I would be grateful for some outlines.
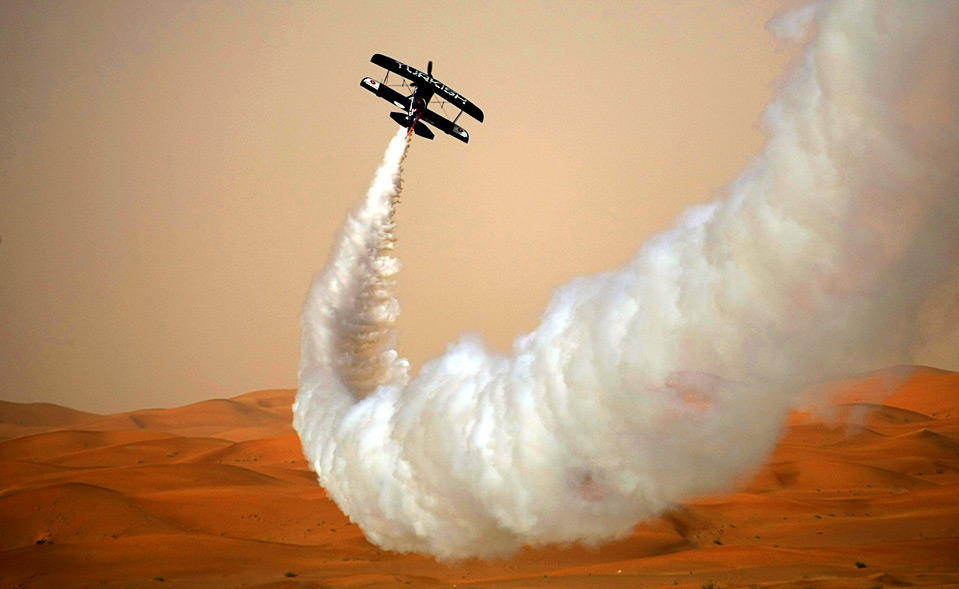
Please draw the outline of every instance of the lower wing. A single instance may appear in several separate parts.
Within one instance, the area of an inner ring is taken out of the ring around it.
[[[361,82],[361,86],[372,92],[378,96],[391,103],[397,107],[405,111],[409,111],[410,105],[410,98],[406,97],[379,81],[369,77],[365,77]]]
[[[426,109],[421,116],[421,120],[450,135],[459,139],[465,143],[469,141],[469,135],[466,130],[444,117],[433,111]]]

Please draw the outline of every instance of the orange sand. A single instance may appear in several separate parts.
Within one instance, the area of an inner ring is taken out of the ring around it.
[[[919,368],[914,374],[889,377],[889,373],[832,384],[835,403],[812,413],[795,413],[769,461],[735,493],[690,501],[661,518],[638,526],[630,537],[593,550],[579,547],[528,549],[509,561],[439,564],[427,557],[384,552],[369,544],[328,499],[308,469],[290,424],[293,390],[264,391],[177,408],[101,416],[45,404],[0,404],[0,587],[372,587],[385,586],[524,587],[707,587],[844,587],[959,586],[959,374]]]

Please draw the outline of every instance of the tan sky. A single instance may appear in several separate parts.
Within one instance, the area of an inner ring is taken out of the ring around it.
[[[469,146],[447,137],[414,141],[406,166],[403,201],[398,214],[399,297],[404,312],[399,324],[400,349],[416,365],[440,352],[463,331],[479,332],[494,349],[507,350],[514,336],[533,327],[552,290],[576,275],[614,268],[629,258],[649,235],[668,226],[685,205],[712,199],[759,150],[761,112],[794,52],[771,39],[763,24],[787,2],[526,3],[370,2],[168,2],[0,3],[0,382],[0,399],[12,401],[48,401],[99,412],[172,405],[259,389],[296,386],[300,309],[312,275],[321,268],[344,216],[363,194],[395,128],[387,104],[358,87],[362,76],[383,74],[368,58],[380,51],[421,69],[432,58],[434,75],[485,110],[486,123],[468,122]]]

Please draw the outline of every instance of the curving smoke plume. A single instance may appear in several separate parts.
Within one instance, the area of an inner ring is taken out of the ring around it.
[[[396,353],[392,326],[399,310],[389,287],[399,264],[390,257],[393,204],[400,191],[400,166],[407,148],[403,129],[392,142],[364,205],[347,222],[327,269],[313,282],[303,315],[302,358],[293,422],[322,485],[372,542],[388,549],[429,553],[445,559],[507,555],[524,544],[598,542],[629,534],[635,523],[691,496],[721,490],[764,458],[774,442],[786,412],[815,381],[909,361],[920,336],[918,317],[932,290],[954,266],[959,250],[959,84],[959,3],[905,2],[820,4],[778,19],[771,28],[785,35],[811,37],[801,60],[765,116],[769,138],[757,160],[731,184],[723,200],[688,210],[671,230],[647,242],[633,260],[615,272],[576,279],[555,293],[537,329],[516,339],[510,356],[494,355],[473,339],[461,340],[410,380],[407,365]]]

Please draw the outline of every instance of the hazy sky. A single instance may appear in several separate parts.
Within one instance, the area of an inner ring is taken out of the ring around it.
[[[422,69],[433,59],[434,75],[485,110],[486,123],[467,120],[469,146],[442,135],[432,142],[415,138],[406,165],[404,192],[397,219],[401,350],[417,367],[465,331],[478,332],[493,349],[507,350],[514,336],[534,327],[552,289],[580,274],[612,269],[627,260],[649,235],[668,226],[687,204],[709,200],[753,158],[762,143],[761,112],[795,51],[775,42],[763,25],[788,2],[493,3],[397,2],[2,2],[0,7],[0,399],[19,402],[46,401],[99,412],[181,404],[263,388],[296,387],[300,309],[313,274],[322,267],[343,218],[365,191],[397,126],[388,117],[389,105],[359,87],[361,77],[383,75],[368,59],[379,51]]]

